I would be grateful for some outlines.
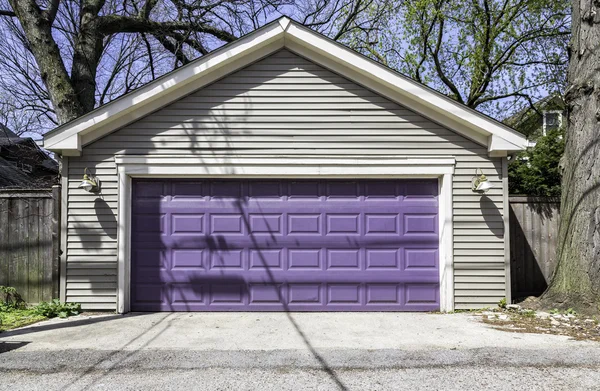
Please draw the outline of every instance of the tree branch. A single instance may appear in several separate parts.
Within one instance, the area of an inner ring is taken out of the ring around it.
[[[421,75],[421,68],[425,63],[427,59],[427,53],[429,45],[429,41],[431,34],[432,34],[438,19],[437,13],[435,14],[428,27],[426,29],[425,27],[427,16],[427,12],[421,12],[419,16],[421,20],[420,19],[420,23],[422,38],[423,47],[422,48],[422,56],[415,68],[415,78],[418,82],[422,83],[423,81]]]
[[[155,38],[160,42],[162,46],[174,55],[178,61],[184,65],[190,62],[190,59],[181,51],[179,47],[170,41],[167,37],[159,35],[154,35]]]
[[[439,54],[443,41],[444,19],[440,17],[439,22],[439,28],[436,46],[432,53],[436,71],[438,75],[442,81],[452,92],[455,96],[456,100],[461,103],[464,103],[463,99],[460,92],[456,86],[446,75],[442,67],[440,60]]]
[[[348,27],[352,22],[354,20],[355,20],[359,13],[360,7],[362,3],[362,0],[356,0],[356,1],[353,8],[351,12],[349,12],[346,18],[342,24],[342,25],[337,33],[333,38],[333,40],[338,41],[341,36],[345,34]]]
[[[153,80],[156,78],[154,64],[154,59],[150,43],[146,34],[142,34],[142,38],[148,55],[149,63],[150,70],[152,79]]]
[[[237,39],[235,35],[207,24],[199,24],[191,22],[157,22],[144,19],[113,15],[99,17],[99,31],[106,35],[118,33],[149,33],[153,35],[168,35],[169,33],[181,31],[193,31],[210,34],[219,39],[226,42],[231,42]]]
[[[0,10],[0,16],[16,17],[16,15],[13,11],[7,10]]]
[[[473,108],[475,108],[481,104],[485,103],[499,100],[512,97],[518,97],[523,98],[527,100],[529,104],[531,109],[532,109],[537,113],[541,115],[540,111],[536,107],[530,95],[518,91],[514,91],[509,93],[483,98],[479,100],[475,103]],[[526,89],[524,87],[521,91]],[[531,86],[527,88],[534,87]]]
[[[177,41],[181,45],[184,43],[188,45],[197,51],[204,55],[208,54],[209,51],[198,41],[193,39],[190,39],[189,36],[185,36],[182,34],[175,32],[170,32],[172,33],[167,34]]]
[[[53,23],[56,17],[58,10],[60,2],[60,0],[51,0],[49,4],[47,9],[43,12],[43,17],[51,24]]]
[[[158,1],[159,0],[147,0],[144,4],[142,8],[139,13],[139,18],[144,19],[149,19],[150,14],[153,9],[156,5]]]

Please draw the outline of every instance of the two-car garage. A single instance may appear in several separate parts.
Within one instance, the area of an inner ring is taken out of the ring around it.
[[[508,230],[508,156],[526,147],[528,141],[516,131],[284,17],[45,134],[43,146],[61,157],[62,191],[60,289],[60,301],[81,303],[83,310],[136,311],[448,311],[489,307],[510,296],[510,236]],[[486,194],[472,185],[484,176],[489,181]],[[81,188],[83,177],[99,185]]]
[[[131,310],[139,311],[418,311],[439,309],[438,208],[438,180],[260,180],[163,180],[138,179],[133,181],[131,243]]]

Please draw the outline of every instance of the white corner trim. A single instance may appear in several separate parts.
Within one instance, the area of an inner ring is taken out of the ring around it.
[[[453,174],[444,174],[440,179],[438,183],[439,189],[439,211],[438,215],[439,223],[439,254],[440,288],[440,312],[450,312],[454,311],[454,275],[453,252]]]
[[[117,155],[115,159],[118,172],[118,279],[117,310],[120,314],[130,311],[131,191],[132,177],[162,178],[176,177],[195,178],[245,178],[262,177],[297,178],[438,178],[439,194],[439,258],[440,280],[440,310],[444,312],[452,311],[454,307],[453,262],[453,228],[452,180],[455,162],[454,158],[388,158],[359,156],[332,159],[320,158],[305,158],[301,159],[287,158],[266,159],[246,158],[216,158],[192,156],[177,157],[133,156]]]
[[[118,248],[118,281],[117,304],[117,312],[122,314],[130,311],[130,254],[131,232],[131,177],[119,171],[118,176],[118,227],[118,234],[117,238]]]
[[[59,298],[61,302],[66,302],[67,260],[68,234],[68,219],[69,205],[68,201],[69,193],[68,183],[69,175],[68,176],[69,168],[69,157],[61,157],[60,160],[61,188],[61,221],[60,248],[62,252],[60,256],[59,285]]]
[[[511,259],[510,252],[510,223],[509,219],[510,213],[509,192],[508,173],[508,167],[509,163],[506,157],[502,159],[502,175],[503,197],[503,214],[504,236],[504,258],[506,278],[505,295],[507,303],[512,303]]]

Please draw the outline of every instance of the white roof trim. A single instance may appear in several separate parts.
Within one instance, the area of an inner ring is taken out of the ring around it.
[[[287,157],[283,156],[276,159],[270,159],[267,165],[265,159],[249,157],[202,157],[191,155],[169,156],[137,155],[116,155],[115,159],[119,172],[124,172],[132,176],[145,176],[152,175],[156,176],[205,177],[217,176],[222,177],[263,177],[267,176],[286,177],[294,177],[337,176],[354,178],[363,176],[388,178],[400,176],[405,177],[436,177],[447,174],[452,175],[454,171],[455,161],[454,157],[415,157],[373,158],[369,156],[354,155],[341,158],[316,157],[302,158]]]
[[[203,57],[145,85],[134,91],[96,109],[89,113],[61,126],[45,135],[44,139],[48,149],[54,151],[75,150],[80,151],[82,146],[81,137],[88,135],[105,125],[116,123],[116,126],[109,126],[108,132],[115,130],[124,125],[117,120],[129,114],[130,122],[147,114],[213,81],[214,77],[207,82],[201,83],[197,82],[203,77],[221,70],[221,78],[236,68],[226,66],[234,64],[237,69],[261,57],[250,56],[258,52],[262,58],[266,53],[262,49],[269,47],[268,53],[283,48],[283,31],[279,23],[272,23],[227,46],[227,50],[218,50]],[[138,111],[142,107],[152,103],[157,107],[141,116]],[[103,132],[99,137],[87,137],[86,143],[91,142],[107,133]],[[238,62],[246,57],[246,61]]]
[[[382,94],[435,121],[488,147],[489,154],[500,157],[508,152],[526,149],[527,138],[512,129],[388,68],[373,61],[287,18],[283,17],[234,42],[168,74],[75,120],[61,126],[46,135],[44,143],[46,149],[66,155],[78,155],[83,146],[176,100],[248,64],[284,47],[296,52]]]
[[[287,30],[286,37],[286,46],[293,46],[292,42],[316,52],[321,56],[343,65],[368,79],[374,80],[398,93],[403,97],[402,104],[412,108],[417,105],[416,111],[423,114],[423,108],[429,109],[455,121],[486,136],[495,135],[504,139],[513,146],[505,145],[513,150],[520,150],[526,147],[526,138],[518,132],[427,87],[417,82],[367,58],[309,29],[293,23]],[[462,129],[453,125],[452,129],[460,133]],[[438,115],[431,119],[437,120]]]

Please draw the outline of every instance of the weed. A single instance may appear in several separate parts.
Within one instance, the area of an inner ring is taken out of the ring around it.
[[[506,308],[507,304],[507,302],[506,298],[503,298],[499,301],[498,306],[501,308]]]
[[[78,315],[81,311],[81,305],[78,303],[61,303],[59,299],[55,299],[50,302],[42,302],[37,305],[34,309],[35,313],[42,316],[50,318],[57,317],[62,318],[66,318],[70,316]]]
[[[4,312],[15,309],[26,309],[26,303],[18,293],[14,287],[0,285],[0,311]]]
[[[535,318],[536,314],[537,313],[533,310],[524,310],[522,313],[523,316],[531,318]]]
[[[40,302],[36,307],[27,306],[27,304],[18,293],[14,287],[0,286],[0,332],[4,330],[25,326],[48,318],[56,317],[65,318],[74,315],[78,315],[81,311],[81,305],[77,303],[62,303],[57,299],[47,302]]]

